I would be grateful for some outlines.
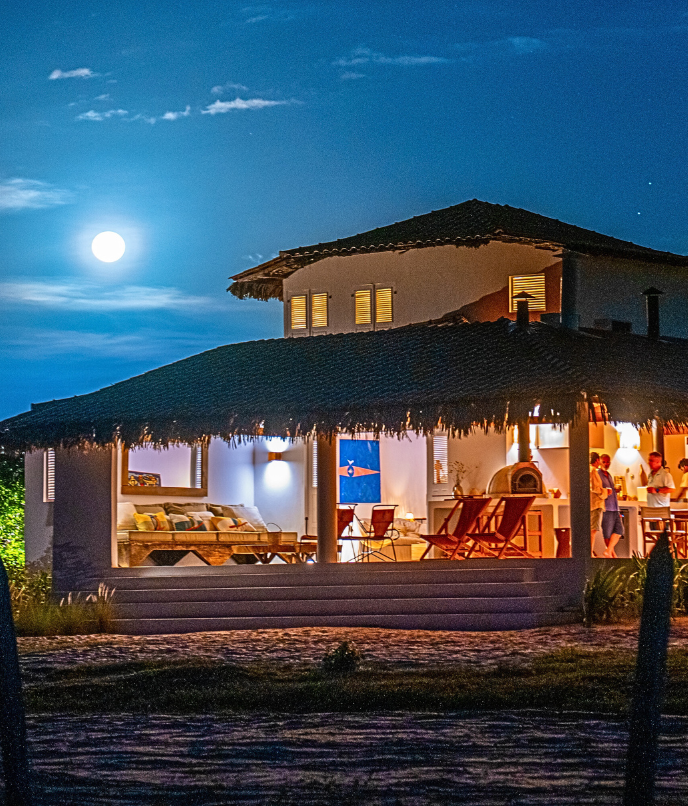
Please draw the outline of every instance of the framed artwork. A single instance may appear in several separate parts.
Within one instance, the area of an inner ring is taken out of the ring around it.
[[[145,487],[161,487],[161,478],[160,474],[140,472],[129,470],[128,473],[128,486]]]
[[[344,503],[381,503],[380,463],[379,440],[373,440],[339,439],[339,502]]]

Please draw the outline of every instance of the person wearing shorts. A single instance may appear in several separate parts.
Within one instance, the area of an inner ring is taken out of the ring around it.
[[[595,540],[602,527],[602,517],[604,510],[605,502],[607,495],[607,491],[603,486],[598,470],[600,463],[600,455],[593,451],[590,455],[590,500],[591,522],[591,553],[595,557],[594,548]]]
[[[601,527],[606,548],[603,557],[616,558],[615,546],[624,534],[624,527],[619,509],[617,495],[613,478],[609,472],[611,461],[610,455],[604,454],[600,457],[600,465],[598,471],[603,485],[608,491],[602,518]]]

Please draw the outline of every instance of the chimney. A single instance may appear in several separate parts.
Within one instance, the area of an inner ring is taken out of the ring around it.
[[[561,326],[568,329],[579,329],[580,315],[578,311],[579,281],[579,273],[577,255],[565,251],[562,255],[561,313]]]
[[[518,329],[527,329],[529,325],[529,300],[534,298],[524,290],[512,298],[516,303],[516,322]]]
[[[531,461],[530,442],[530,423],[529,418],[525,418],[518,421],[518,463],[526,463]]]
[[[660,335],[659,304],[659,295],[664,293],[654,287],[652,287],[642,292],[646,299],[647,325],[647,338],[655,340],[659,339]]]

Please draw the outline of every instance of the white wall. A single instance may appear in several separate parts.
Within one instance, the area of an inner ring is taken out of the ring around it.
[[[44,451],[40,450],[25,454],[25,522],[24,529],[26,562],[36,568],[47,569],[52,563],[53,521],[53,502],[44,502]]]
[[[300,440],[293,442],[265,439],[255,441],[253,458],[254,466],[254,502],[266,522],[276,524],[283,531],[295,531],[302,535],[305,530],[305,495],[306,473],[306,443]],[[267,460],[270,451],[282,453],[281,460]]]
[[[452,497],[453,479],[451,473],[451,462],[462,462],[467,468],[462,484],[463,493],[470,494],[472,489],[484,494],[493,475],[506,464],[507,447],[505,434],[498,434],[491,430],[486,434],[481,430],[476,430],[467,436],[450,438],[448,442],[448,461],[450,465],[450,478],[447,484],[432,484],[432,447],[430,437],[428,441],[428,452],[427,471],[429,498],[434,499]]]
[[[593,327],[596,319],[613,319],[632,322],[633,333],[642,334],[647,333],[646,302],[642,292],[652,286],[664,292],[660,297],[660,333],[664,335],[688,338],[688,272],[686,268],[656,263],[651,264],[626,260],[578,255],[574,258],[579,270],[579,295],[578,312],[581,316],[580,323],[582,327]]]
[[[354,301],[352,295],[356,289],[369,284],[386,285],[394,288],[393,309],[394,327],[439,317],[504,287],[510,275],[540,272],[553,263],[553,252],[525,245],[491,242],[478,248],[447,246],[413,249],[403,252],[387,252],[326,258],[299,270],[284,280],[285,335],[292,335],[289,326],[289,305],[285,303],[295,294],[329,292],[329,328],[317,329],[317,333],[347,332],[371,327],[356,327],[354,323]],[[306,331],[295,331],[293,335],[306,335]]]

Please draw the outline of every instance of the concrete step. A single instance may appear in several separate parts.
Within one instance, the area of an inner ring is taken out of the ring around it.
[[[300,616],[376,615],[429,614],[452,613],[458,611],[462,613],[556,612],[565,603],[561,597],[549,596],[483,598],[464,598],[459,602],[453,598],[394,598],[311,600],[303,599],[291,601],[266,599],[261,601],[217,602],[174,602],[125,604],[117,605],[116,614],[121,618],[147,619]]]
[[[441,582],[433,584],[369,584],[250,587],[178,587],[147,589],[115,589],[114,600],[119,606],[126,604],[179,602],[226,602],[259,601],[269,599],[273,601],[349,599],[451,598],[455,599],[474,598],[508,598],[547,595],[555,592],[551,582]]]
[[[486,569],[464,568],[455,565],[443,568],[418,568],[418,563],[410,564],[416,567],[381,571],[376,570],[375,565],[387,567],[388,564],[379,563],[362,568],[343,565],[336,566],[332,569],[316,565],[300,566],[263,566],[264,570],[248,574],[240,567],[225,567],[224,573],[206,573],[209,569],[150,568],[148,574],[108,574],[92,581],[83,587],[95,590],[101,582],[120,591],[127,590],[146,590],[180,588],[245,588],[249,587],[266,588],[296,586],[339,586],[351,584],[409,584],[476,583],[529,582],[537,579],[533,567],[508,566]],[[183,574],[175,573],[182,570],[196,572]],[[131,569],[118,569],[125,572]]]
[[[114,623],[114,632],[134,635],[187,633],[212,631],[263,629],[291,629],[303,627],[371,627],[412,630],[445,630],[466,631],[517,630],[570,623],[577,621],[577,616],[569,612],[553,612],[469,613],[455,612],[393,615],[379,614],[239,617],[201,618],[118,619]]]

